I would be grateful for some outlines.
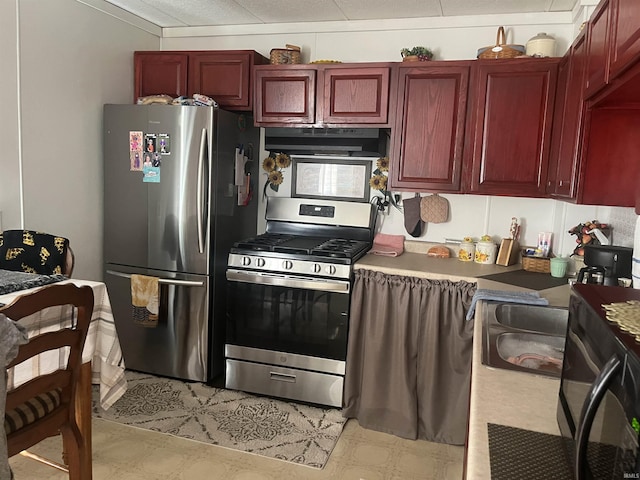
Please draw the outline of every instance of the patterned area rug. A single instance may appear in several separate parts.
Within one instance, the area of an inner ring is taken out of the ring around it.
[[[320,469],[324,467],[341,433],[346,420],[338,409],[327,409],[250,395],[243,392],[210,387],[200,383],[192,383],[126,371],[128,386],[127,392],[107,411],[101,409],[96,402],[98,390],[94,389],[93,413],[97,417],[124,424],[282,460]]]

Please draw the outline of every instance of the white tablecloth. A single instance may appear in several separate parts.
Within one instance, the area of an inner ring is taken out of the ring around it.
[[[58,283],[72,283],[78,286],[88,285],[92,288],[94,295],[94,308],[83,353],[83,363],[91,361],[92,371],[92,383],[100,386],[100,404],[103,409],[107,409],[125,393],[127,387],[124,362],[116,330],[105,283],[83,280],[70,279]],[[12,388],[26,382],[38,373],[47,373],[53,371],[66,361],[65,356],[58,350],[41,355],[38,359],[19,365],[9,375],[7,388]],[[20,321],[28,330],[30,336],[43,333],[61,327],[61,316],[64,326],[72,320],[69,315],[61,315],[61,311],[47,311]],[[15,298],[43,287],[36,288],[0,295],[0,303],[8,304]]]

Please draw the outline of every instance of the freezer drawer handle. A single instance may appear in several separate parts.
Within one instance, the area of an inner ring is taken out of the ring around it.
[[[198,287],[204,287],[206,282],[202,281],[195,281],[181,280],[171,279],[159,278],[158,283],[165,285],[185,286]],[[131,274],[109,270],[107,270],[106,273],[111,275],[129,279],[131,278]]]
[[[271,380],[278,381],[280,381],[290,383],[296,383],[296,376],[294,375],[287,374],[276,372],[270,372],[270,376]]]

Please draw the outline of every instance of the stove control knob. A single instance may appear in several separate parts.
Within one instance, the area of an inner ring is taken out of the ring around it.
[[[326,271],[328,274],[333,275],[336,273],[336,267],[333,265],[329,265],[328,267],[327,265]]]
[[[243,256],[242,259],[242,265],[245,266],[249,266],[251,263],[251,258],[247,256]]]
[[[316,263],[317,264],[313,264],[313,273],[320,273],[322,268],[321,265]]]
[[[264,258],[258,258],[256,261],[256,265],[259,267],[264,267],[266,262]]]
[[[293,262],[289,260],[285,260],[282,265],[285,270],[291,270],[293,267]]]

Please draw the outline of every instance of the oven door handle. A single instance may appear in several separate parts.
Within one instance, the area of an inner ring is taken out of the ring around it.
[[[308,290],[316,290],[337,293],[349,293],[350,287],[349,282],[344,282],[306,278],[296,278],[282,275],[260,272],[258,273],[240,270],[227,270],[226,275],[227,280],[237,282],[258,284],[296,288]]]
[[[587,445],[591,428],[595,417],[596,412],[608,388],[614,377],[623,366],[622,362],[618,355],[614,354],[606,363],[594,381],[587,395],[582,411],[581,418],[576,437],[576,452],[575,461],[576,479],[581,480],[586,479],[586,463]]]

